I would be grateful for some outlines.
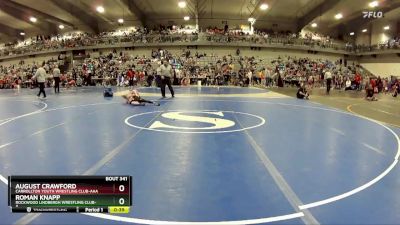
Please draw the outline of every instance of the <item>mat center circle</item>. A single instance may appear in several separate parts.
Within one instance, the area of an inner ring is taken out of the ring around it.
[[[191,111],[185,110],[171,110],[167,111],[156,111],[141,113],[130,116],[125,119],[125,123],[129,126],[140,129],[162,132],[179,133],[222,133],[237,132],[255,128],[265,124],[265,119],[259,116],[253,114],[233,111],[205,110],[195,110]],[[147,122],[144,125],[143,122]]]

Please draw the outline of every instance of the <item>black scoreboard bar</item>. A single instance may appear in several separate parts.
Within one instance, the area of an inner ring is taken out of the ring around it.
[[[129,208],[132,204],[132,176],[119,176],[8,176],[8,188],[9,192],[8,199],[8,204],[11,208],[12,212],[35,213],[55,213],[59,212],[92,213],[125,213],[129,212]]]

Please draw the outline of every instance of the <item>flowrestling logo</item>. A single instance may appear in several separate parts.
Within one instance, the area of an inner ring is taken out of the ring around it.
[[[374,19],[377,18],[383,18],[384,16],[383,12],[381,11],[364,11],[362,12],[363,14],[363,18],[367,19],[374,18]]]
[[[265,124],[265,119],[259,116],[247,113],[230,111],[214,111],[210,110],[192,111],[188,111],[158,111],[142,113],[131,116],[125,119],[125,123],[129,126],[140,129],[162,132],[181,133],[225,133],[242,131],[258,127]],[[247,121],[242,125],[241,120]],[[143,125],[143,121],[147,121],[147,123]]]

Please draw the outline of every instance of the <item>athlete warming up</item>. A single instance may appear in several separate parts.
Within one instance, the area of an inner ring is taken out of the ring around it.
[[[147,103],[152,104],[158,106],[160,106],[160,104],[156,102],[151,101],[141,98],[139,92],[136,90],[130,90],[128,94],[124,95],[121,96],[125,99],[126,99],[126,103],[129,104],[137,106],[144,106],[146,102]]]

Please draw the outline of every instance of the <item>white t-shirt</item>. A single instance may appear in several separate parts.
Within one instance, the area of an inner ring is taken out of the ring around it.
[[[252,72],[250,71],[247,73],[247,77],[250,79],[252,79]]]
[[[53,71],[53,77],[59,77],[61,72],[60,73],[60,69],[58,68],[54,68]]]
[[[35,74],[34,78],[38,79],[37,80],[37,82],[45,82],[46,80],[46,75],[47,77],[46,71],[43,67],[39,67],[41,68],[38,68]]]
[[[332,79],[332,75],[330,71],[326,71],[328,72],[325,72],[325,79]]]
[[[172,68],[171,65],[169,65],[165,66],[164,64],[160,66],[160,73],[161,73],[160,75],[167,77],[171,77],[172,73],[171,75]]]

